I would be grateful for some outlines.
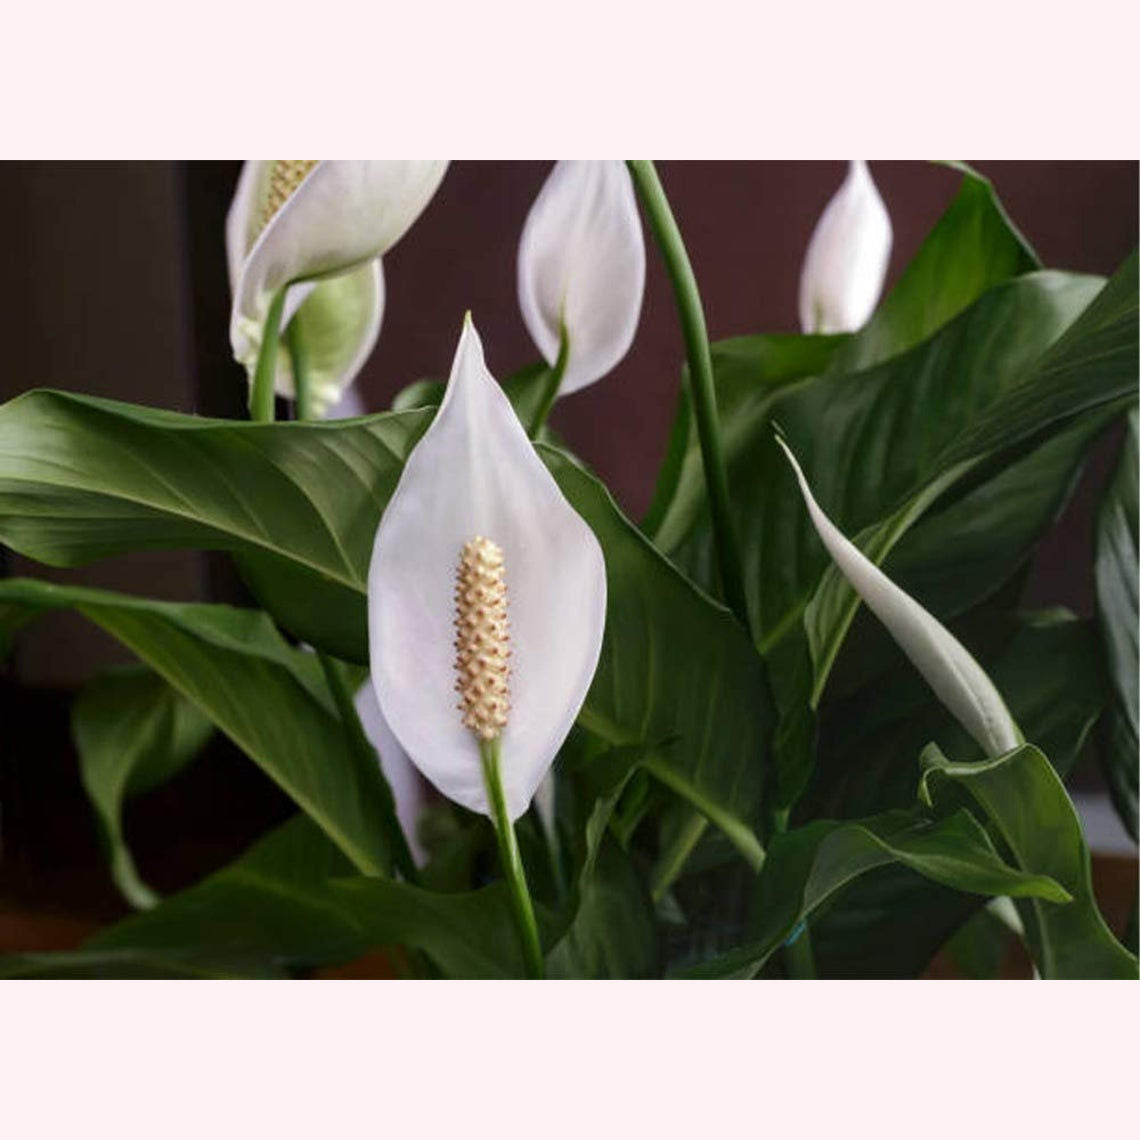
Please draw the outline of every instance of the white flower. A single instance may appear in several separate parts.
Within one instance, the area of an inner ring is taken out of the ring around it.
[[[895,584],[867,558],[830,521],[814,499],[801,468],[785,442],[777,437],[793,468],[817,534],[842,573],[884,625],[945,706],[990,758],[1000,755],[1024,743],[1021,733],[992,681],[958,640],[932,615]]]
[[[569,354],[559,391],[564,394],[580,389],[603,377],[624,357],[632,342],[640,316],[645,280],[645,248],[632,182],[624,163],[617,161],[558,161],[531,208],[523,230],[518,253],[518,298],[528,332],[551,367],[557,362],[563,326],[569,341]]]
[[[576,717],[590,685],[600,653],[606,610],[606,583],[603,553],[590,528],[568,503],[531,444],[505,395],[487,370],[478,334],[468,317],[461,335],[444,400],[430,428],[413,450],[377,530],[369,574],[368,603],[372,678],[383,715],[411,760],[442,793],[471,810],[491,815],[483,777],[479,742],[498,738],[507,811],[513,821],[527,808]]]
[[[258,161],[245,163],[227,220],[227,253],[233,301],[230,334],[234,356],[253,376],[273,298],[288,287],[280,328],[298,320],[307,353],[314,408],[320,411],[335,403],[359,371],[377,341],[384,305],[384,284],[379,257],[401,237],[424,209],[442,179],[447,163],[432,161]],[[288,352],[279,347],[275,387],[281,396],[295,396]]]
[[[373,684],[369,680],[364,683],[356,693],[354,704],[364,732],[379,756],[382,770],[393,794],[397,818],[416,864],[421,866],[425,860],[425,853],[417,837],[417,823],[426,801],[425,788],[419,774],[389,728],[380,709]]]
[[[892,245],[892,229],[889,216],[864,160],[851,161],[846,179],[823,212],[815,228],[804,259],[799,290],[800,323],[804,333],[838,333],[858,330],[873,313],[882,289]]]

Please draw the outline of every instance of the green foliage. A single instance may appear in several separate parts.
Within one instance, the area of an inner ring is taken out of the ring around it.
[[[1140,699],[1140,679],[1138,675],[1138,561],[1137,448],[1138,412],[1134,406],[1128,417],[1125,443],[1114,478],[1101,505],[1097,527],[1095,570],[1099,625],[1114,696],[1106,719],[1105,744],[1101,754],[1105,773],[1118,813],[1134,840],[1138,835],[1138,703]]]
[[[264,613],[221,606],[156,602],[102,591],[14,579],[0,581],[0,625],[46,610],[72,608],[119,640],[231,739],[313,819],[363,873],[377,874],[392,866],[391,829],[396,826],[389,791],[378,764],[365,763],[348,738],[314,655],[288,646]]]
[[[108,850],[112,876],[125,898],[135,907],[152,907],[159,897],[140,879],[122,830],[122,801],[129,795],[145,792],[165,782],[194,758],[212,733],[212,724],[189,702],[150,670],[135,668],[112,670],[92,680],[79,695],[72,706],[72,731],[79,756],[82,781],[97,815]]]
[[[793,933],[852,879],[895,861],[931,879],[956,889],[990,895],[1036,896],[1059,904],[1070,898],[1065,888],[1047,876],[1015,869],[1002,861],[983,829],[963,810],[934,823],[911,812],[895,812],[856,822],[819,821],[775,837],[756,889],[757,934],[754,941],[690,971],[692,977],[753,977]]]
[[[963,793],[974,801],[1017,867],[1024,871],[1052,877],[1073,899],[1063,907],[1039,898],[1017,900],[1034,962],[1044,978],[1137,978],[1137,959],[1115,940],[1097,909],[1092,889],[1089,852],[1083,840],[1078,817],[1055,770],[1037,748],[1026,745],[995,759],[969,764],[949,762],[934,745],[924,752],[921,795],[934,806],[959,804]]]
[[[604,549],[609,603],[600,662],[577,723],[557,760],[557,824],[552,838],[532,811],[518,825],[549,977],[773,976],[809,946],[820,977],[917,977],[943,945],[975,976],[992,976],[1006,935],[984,902],[1013,897],[1035,965],[1044,977],[1137,977],[1136,959],[1108,932],[1092,894],[1088,851],[1062,781],[1083,753],[1097,749],[1123,820],[1137,834],[1137,257],[1108,280],[1042,269],[986,181],[964,167],[958,194],[866,327],[848,336],[734,336],[711,349],[732,516],[741,542],[750,630],[722,605],[702,456],[687,382],[683,386],[652,506],[639,529],[623,516],[603,484],[543,429],[537,453]],[[29,580],[0,579],[0,651],[42,611],[71,608],[118,639],[144,664],[95,679],[76,700],[72,718],[84,782],[106,839],[115,883],[140,912],[102,931],[74,954],[21,954],[0,961],[3,977],[292,977],[376,953],[401,976],[515,978],[526,972],[487,820],[446,804],[430,809],[428,866],[404,864],[391,792],[354,718],[340,669],[368,665],[366,585],[375,531],[409,454],[435,415],[444,385],[421,379],[398,394],[390,412],[343,422],[257,424],[205,419],[58,392],[32,391],[0,407],[0,541],[48,565],[70,567],[137,549],[188,548],[230,552],[262,610],[163,602]],[[295,802],[300,812],[227,867],[162,901],[138,877],[122,830],[123,799],[173,776],[216,726]],[[959,635],[994,680],[1029,744],[997,759],[983,757],[830,564],[772,435],[776,424],[791,443],[822,507],[861,549]],[[1020,613],[1020,580],[1034,547],[1064,508],[1092,446],[1130,408],[1126,446],[1097,521],[1097,622],[1059,611]],[[503,383],[524,424],[541,402],[550,371],[538,362]]]

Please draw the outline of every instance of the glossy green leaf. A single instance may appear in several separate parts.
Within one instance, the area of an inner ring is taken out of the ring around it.
[[[547,976],[570,978],[631,978],[655,976],[658,970],[657,938],[653,909],[646,886],[630,857],[610,832],[610,822],[619,799],[650,750],[639,747],[614,748],[599,755],[579,757],[575,788],[584,814],[575,843],[579,865],[570,903],[570,920],[547,955]]]
[[[337,423],[255,424],[205,419],[88,397],[42,391],[27,393],[0,408],[0,539],[26,555],[51,565],[72,566],[131,549],[166,547],[229,550],[237,554],[263,604],[297,637],[351,660],[367,662],[364,605],[366,573],[378,517],[399,476],[405,456],[430,420],[431,411],[416,411]]]
[[[894,667],[867,678],[827,711],[821,736],[820,763],[812,789],[800,809],[809,816],[854,818],[913,803],[916,755],[932,740],[957,761],[983,760],[981,750],[934,696],[892,642]],[[1039,745],[1062,775],[1073,767],[1104,707],[1105,692],[1092,623],[1057,609],[1023,616],[994,652],[977,654],[1028,739]],[[848,889],[812,931],[818,969],[829,977],[917,977],[937,951],[978,908],[978,899],[940,886],[894,867],[871,874]],[[844,649],[852,676],[860,673],[867,659],[865,631],[880,636],[880,628],[869,618]],[[987,625],[996,623],[993,614],[984,614]]]
[[[382,945],[401,945],[424,950],[448,977],[520,977],[525,975],[506,894],[500,884],[474,893],[440,894],[385,880],[348,877],[353,869],[310,821],[298,816],[267,836],[236,862],[144,914],[137,915],[94,937],[87,945],[89,950],[149,952],[165,956],[191,944],[217,957],[294,970],[350,960]]]
[[[653,909],[645,883],[627,854],[612,837],[603,837],[593,868],[581,887],[581,895],[573,921],[546,958],[548,977],[605,979],[640,978],[658,976],[657,938]]]
[[[114,669],[97,677],[86,686],[72,705],[72,731],[78,753],[82,782],[96,812],[108,850],[112,877],[125,898],[135,907],[153,907],[159,896],[140,878],[123,833],[122,810],[125,797],[159,786],[186,765],[203,748],[213,729],[211,724],[194,706],[149,669]]]
[[[386,836],[395,824],[390,792],[378,764],[366,764],[350,742],[336,713],[315,656],[287,645],[264,613],[221,606],[157,602],[101,591],[10,578],[0,581],[0,623],[13,614],[26,619],[30,611],[72,608],[117,638],[247,753],[366,874],[381,873],[391,866],[391,851]]]
[[[1078,417],[1072,424],[1007,464],[1002,458],[996,465],[997,474],[987,473],[988,464],[981,465],[970,485],[929,511],[908,531],[887,558],[886,567],[892,579],[944,620],[980,603],[1027,561],[1040,537],[1050,528],[1065,507],[1081,473],[1088,450],[1118,411],[1112,408]]]
[[[1134,406],[1128,417],[1127,435],[1115,475],[1100,508],[1097,523],[1095,571],[1098,621],[1114,697],[1108,716],[1101,760],[1117,811],[1134,840],[1138,835],[1138,769],[1140,762],[1138,739],[1138,709],[1140,682],[1138,675],[1138,533],[1138,473],[1137,452],[1138,412]]]
[[[696,589],[620,514],[605,487],[565,454],[543,445],[539,450],[570,502],[590,525],[605,552],[609,598],[606,629],[598,668],[578,722],[612,746],[671,742],[645,761],[645,767],[728,833],[743,850],[760,818],[772,717],[763,663],[730,613]]]
[[[749,448],[758,431],[765,430],[774,398],[789,386],[825,372],[847,336],[760,335],[734,338],[713,344],[711,351],[723,451],[727,461]],[[697,429],[693,416],[686,369],[665,456],[652,504],[641,527],[663,549],[672,549],[696,522],[705,506],[705,479]]]
[[[1040,750],[1027,744],[1000,757],[971,764],[952,763],[933,745],[923,753],[922,797],[934,805],[959,803],[963,794],[974,801],[1010,853],[1013,863],[1027,873],[1050,876],[1074,897],[1072,902],[1061,907],[1039,899],[1017,900],[1035,965],[1044,978],[1138,978],[1137,961],[1112,935],[1097,907],[1091,883],[1091,862],[1076,813],[1057,774]]]
[[[932,694],[909,662],[896,649],[893,667],[852,691],[828,710],[821,740],[821,762],[805,809],[817,815],[851,818],[909,805],[913,799],[916,755],[932,740],[950,757],[965,762],[984,759],[980,748]],[[1045,752],[1063,777],[1075,764],[1104,707],[1105,697],[1095,635],[1090,623],[1060,609],[1022,616],[1008,641],[994,654],[979,654],[979,660],[1001,693],[1026,738]],[[858,669],[860,655],[858,644],[851,644],[853,672]]]
[[[961,890],[987,895],[1034,896],[1064,902],[1070,895],[1056,882],[1044,875],[1024,872],[1003,863],[984,831],[968,813],[963,810],[934,823],[909,812],[894,812],[858,822],[818,821],[775,837],[757,886],[756,909],[760,921],[755,940],[689,972],[694,976],[725,977],[753,977],[802,922],[808,920],[852,880],[875,869],[896,862],[939,883]]]

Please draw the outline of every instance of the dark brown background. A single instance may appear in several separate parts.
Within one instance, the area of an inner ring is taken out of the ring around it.
[[[244,415],[244,374],[230,359],[222,225],[238,170],[237,163],[0,163],[0,341],[4,346],[0,399],[38,385],[64,388],[213,415]],[[514,258],[521,226],[549,162],[456,162],[424,215],[385,262],[388,302],[379,346],[358,382],[369,410],[382,410],[400,387],[422,376],[446,377],[465,310],[472,309],[493,372],[501,377],[536,358],[517,309]],[[77,619],[58,614],[30,629],[0,687],[0,888],[38,899],[98,898],[104,911],[114,910],[69,751],[65,713],[68,690],[122,652]],[[800,261],[815,220],[845,173],[841,162],[665,162],[659,167],[701,283],[712,338],[762,331],[795,331]],[[655,250],[650,249],[645,303],[637,338],[629,356],[603,381],[558,403],[551,421],[572,447],[601,474],[627,512],[637,517],[648,505],[680,383],[681,344],[666,278]],[[1138,165],[1131,162],[979,162],[1046,266],[1109,275],[1137,242]],[[127,819],[144,867],[160,887],[174,886],[227,856],[287,807],[247,763],[220,747]],[[176,551],[118,558],[73,572],[51,572],[10,555],[8,571],[72,579],[161,597],[234,599],[234,584],[217,559]],[[1041,544],[1029,589],[1032,602],[1090,609],[1089,529],[1092,509],[1118,440],[1110,436],[1099,448],[1061,526]],[[888,288],[955,192],[960,176],[946,167],[913,162],[874,162],[871,167],[896,231]]]

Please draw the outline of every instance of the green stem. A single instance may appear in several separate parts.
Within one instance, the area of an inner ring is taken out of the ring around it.
[[[285,330],[284,336],[291,360],[295,397],[296,415],[298,420],[314,420],[320,418],[316,413],[310,375],[308,351],[298,319],[294,317]]]
[[[558,394],[568,358],[569,348],[569,340],[565,326],[561,325],[559,351],[554,367],[547,370],[541,399],[528,428],[528,434],[532,440],[536,439],[544,426]]]
[[[797,980],[810,980],[816,978],[814,959],[810,929],[805,921],[804,927],[792,943],[784,947],[783,951],[785,968],[789,978]]]
[[[271,423],[274,419],[275,385],[281,320],[285,301],[285,289],[281,289],[272,299],[267,315],[250,393],[249,408],[251,420]]]
[[[704,816],[694,811],[674,836],[672,842],[662,855],[653,871],[650,884],[651,899],[655,903],[659,902],[679,875],[686,861],[707,829],[708,821]]]
[[[725,601],[745,628],[750,630],[747,601],[743,583],[740,552],[730,510],[726,469],[722,448],[708,334],[696,279],[678,227],[654,164],[647,160],[629,160],[628,166],[656,242],[662,254],[674,292],[688,359],[689,383],[708,493],[711,519]]]
[[[806,918],[801,930],[792,942],[784,946],[782,954],[786,974],[790,979],[803,980],[815,979],[816,975],[810,925]],[[773,812],[771,818],[773,832],[778,834],[786,832],[791,810],[784,807]]]
[[[766,852],[753,831],[742,821],[724,810],[706,797],[690,782],[661,760],[659,756],[651,754],[642,761],[642,767],[656,779],[678,794],[722,832],[737,849],[755,873],[759,874],[765,862]]]
[[[480,742],[484,779],[498,841],[500,859],[508,884],[525,960],[531,977],[540,979],[544,973],[542,952],[533,908],[512,822],[507,809],[500,773],[500,746],[498,740]]]
[[[416,868],[396,812],[394,797],[374,748],[363,729],[342,672],[336,660],[318,649],[317,656],[325,676],[328,687],[349,738],[349,742],[362,766],[378,773],[383,790],[385,834],[389,842],[391,859],[406,881],[414,883],[418,880]]]

